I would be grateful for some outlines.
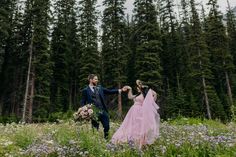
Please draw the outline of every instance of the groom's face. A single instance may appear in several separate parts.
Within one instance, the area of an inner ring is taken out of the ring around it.
[[[94,86],[97,86],[98,82],[98,77],[96,75],[94,78],[90,80]]]

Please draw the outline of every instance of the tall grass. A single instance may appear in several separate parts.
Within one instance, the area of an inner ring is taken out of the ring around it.
[[[16,124],[0,125],[0,156],[37,156],[64,156],[107,157],[157,157],[232,157],[236,156],[236,124],[234,123],[224,124],[217,121],[188,118],[178,118],[180,119],[171,120],[164,122],[162,122],[160,130],[160,137],[156,140],[154,144],[145,147],[141,150],[128,144],[116,145],[112,145],[108,139],[108,141],[103,138],[103,130],[102,125],[98,131],[91,128],[91,124],[85,123],[86,124],[75,123],[72,121],[68,121],[60,123],[49,123],[24,125]],[[116,130],[119,127],[120,123],[111,123],[110,137]]]

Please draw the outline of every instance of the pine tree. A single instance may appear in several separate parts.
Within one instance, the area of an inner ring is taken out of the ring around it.
[[[236,56],[235,58],[236,50],[235,44],[236,40],[236,18],[229,4],[228,0],[227,0],[228,4],[227,17],[226,22],[227,20],[227,31],[229,39],[229,44],[230,52],[233,56],[234,58],[234,65],[236,65]]]
[[[221,115],[217,115],[215,111],[216,111],[216,108],[220,108],[223,106],[222,105],[219,99],[213,86],[212,82],[214,78],[212,74],[212,70],[209,68],[212,66],[210,62],[210,54],[207,48],[207,45],[205,41],[205,37],[202,30],[200,20],[195,5],[195,0],[191,0],[190,2],[191,6],[191,35],[189,44],[190,50],[190,78],[192,86],[191,90],[191,94],[197,98],[198,102],[198,104],[201,104],[199,112],[204,105],[206,108],[205,110],[209,119],[218,117],[225,118]]]
[[[79,88],[80,90],[79,84],[80,67],[79,69],[80,64],[81,48],[81,43],[80,39],[78,35],[77,16],[76,11],[75,13],[72,9],[71,15],[72,13],[69,26],[70,33],[69,34],[69,41],[71,49],[71,54],[69,54],[69,63],[68,61],[69,67],[69,105],[70,103],[69,109],[74,108],[78,109],[79,103],[78,105],[79,99]],[[76,7],[75,9],[77,9]]]
[[[49,49],[49,42],[48,38],[49,32],[49,23],[50,1],[48,0],[42,1],[38,0],[34,0],[33,7],[32,5],[33,11],[33,35],[31,40],[32,40],[33,61],[32,74],[32,81],[36,80],[33,84],[35,85],[33,90],[35,94],[34,95],[32,105],[33,105],[32,110],[32,114],[33,113],[35,117],[47,117],[49,113],[50,99],[50,84],[52,72],[51,65],[52,67],[51,59],[51,55]]]
[[[181,41],[180,39],[181,35],[185,35],[183,33],[183,29],[180,27],[179,29],[177,28],[178,24],[176,19],[174,15],[175,15],[174,10],[175,4],[174,6],[173,0],[159,0],[160,9],[159,9],[162,39],[163,47],[162,45],[163,53],[161,53],[161,62],[163,67],[164,83],[164,88],[167,89],[167,85],[166,81],[169,80],[169,88],[173,88],[176,92],[178,86],[177,83],[178,76],[181,81],[183,77],[181,71],[183,67],[183,64],[181,63],[182,57],[181,55],[183,51],[181,49]]]
[[[22,66],[21,73],[21,81],[24,86],[21,91],[24,91],[23,96],[22,103],[23,101],[23,106],[21,107],[22,111],[22,121],[31,121],[32,119],[32,106],[34,94],[34,80],[32,76],[33,72],[31,68],[32,62],[33,49],[32,45],[33,41],[33,14],[33,1],[31,0],[26,0],[25,3],[23,18],[22,28],[20,32],[20,36],[22,37],[22,44],[20,47],[20,51],[21,57],[20,59],[22,63],[21,66]],[[30,82],[31,84],[30,88],[29,86]],[[28,90],[29,91],[31,92],[29,94]]]
[[[4,55],[4,61],[2,65],[2,72],[0,72],[0,81],[2,82],[0,88],[0,100],[1,100],[0,104],[4,104],[0,108],[4,110],[4,114],[8,115],[10,114],[14,115],[16,112],[18,116],[19,114],[19,101],[20,101],[19,97],[21,94],[19,80],[19,72],[20,66],[19,58],[20,38],[19,33],[21,25],[22,19],[21,8],[17,4],[18,1],[12,1],[8,9],[9,20],[9,24],[8,37],[5,39],[6,41],[3,51],[5,52]]]
[[[233,57],[233,62],[235,66],[236,64],[236,45],[235,47],[236,39],[236,18],[229,4],[229,1],[227,0],[228,5],[227,16],[227,20],[226,18],[227,24],[227,31],[229,43],[229,50],[231,54]],[[235,70],[234,69],[234,73],[232,77],[232,86],[234,92],[236,87],[236,83],[234,82],[236,82],[234,78],[235,74]],[[233,115],[231,116],[235,118],[235,112],[236,112],[235,108],[235,104],[234,104],[232,105],[231,106],[231,111]],[[235,91],[234,94],[236,94]]]
[[[197,99],[194,95],[193,97],[193,94],[189,94],[191,95],[189,96],[188,97],[189,100],[187,100],[189,104],[188,112],[190,117],[200,117],[204,111],[203,106],[197,105],[199,104]]]
[[[124,31],[125,33],[124,12],[124,0],[106,0],[102,3],[105,7],[105,9],[103,13],[102,26],[103,33],[102,38],[102,55],[104,71],[104,82],[106,82],[108,86],[112,87],[113,86],[119,86],[123,83],[122,82],[126,81],[126,78],[124,69],[126,68],[127,52],[127,47],[125,44]]]
[[[207,19],[207,41],[210,53],[211,53],[211,59],[214,64],[213,69],[214,75],[216,79],[215,80],[215,86],[217,90],[218,95],[220,95],[222,100],[224,93],[227,93],[231,104],[227,104],[227,102],[224,102],[226,111],[227,113],[230,109],[229,105],[230,106],[234,105],[233,104],[232,94],[230,81],[232,72],[233,66],[232,56],[229,51],[228,44],[225,27],[224,26],[222,22],[222,17],[218,11],[217,0],[209,0],[210,11],[209,16]]]
[[[0,27],[0,73],[1,71],[1,66],[3,62],[4,47],[5,45],[6,40],[9,35],[10,23],[10,15],[11,17],[10,12],[11,14],[10,10],[11,2],[10,0],[4,0],[6,1],[1,1],[0,4],[0,22],[1,20]]]
[[[157,12],[154,5],[152,0],[145,1],[143,0],[136,0],[134,3],[135,8],[134,9],[135,26],[135,30],[134,34],[136,42],[136,46],[134,50],[135,55],[134,59],[135,63],[135,69],[136,75],[135,77],[145,81],[146,83],[152,85],[156,90],[160,91],[162,85],[162,81],[161,74],[162,68],[160,64],[160,55],[162,51],[161,46],[162,46],[159,26],[157,22]]]
[[[125,0],[103,0],[103,4],[105,7],[103,14],[102,23],[102,28],[103,32],[102,37],[102,59],[104,75],[104,84],[106,84],[106,86],[112,87],[116,87],[121,88],[121,85],[127,80],[126,75],[127,61],[127,57],[129,53],[129,49],[126,43],[125,33],[126,29],[124,16],[124,6]],[[123,114],[122,113],[121,100],[121,96],[119,95],[118,103],[118,107],[119,115]]]
[[[5,48],[6,54],[11,55],[11,57],[6,57],[5,67],[4,68],[6,72],[6,76],[11,76],[5,83],[9,85],[7,90],[4,91],[8,94],[12,94],[11,98],[10,103],[4,110],[7,112],[17,112],[18,115],[22,108],[18,103],[24,101],[23,112],[23,121],[32,122],[32,115],[38,116],[40,114],[44,116],[47,116],[46,112],[49,105],[49,99],[50,67],[50,63],[49,44],[48,37],[49,5],[49,1],[45,1],[41,3],[39,0],[27,0],[25,3],[25,9],[23,17],[23,22],[19,12],[18,5],[18,1],[15,1],[12,5],[11,9],[15,9],[14,14],[11,14],[11,28],[12,28],[9,32],[9,38],[7,39],[8,43]],[[29,54],[31,54],[32,58],[32,67],[28,72],[29,80],[26,82],[27,70]],[[17,98],[17,95],[22,96],[24,95],[20,90],[26,91],[24,100],[21,98]],[[37,113],[39,107],[45,111],[42,113]],[[24,88],[26,83],[27,85],[27,89]],[[20,102],[16,102],[16,100],[19,100]],[[24,87],[20,86],[23,85]]]
[[[132,14],[131,19],[128,15],[126,21],[126,32],[124,33],[125,35],[125,44],[126,42],[128,46],[130,50],[130,51],[127,56],[128,60],[127,61],[127,76],[127,84],[128,84],[133,87],[136,85],[136,81],[135,74],[136,74],[135,69],[135,61],[134,63],[135,52],[132,50],[134,50],[136,45],[135,46],[136,40],[134,35],[133,37],[133,33],[135,30],[135,24],[134,17]]]
[[[190,37],[190,16],[189,14],[190,6],[189,2],[185,0],[181,0],[181,5],[182,9],[179,14],[180,14],[180,21],[178,22],[178,26],[176,31],[177,39],[177,47],[176,56],[178,59],[178,67],[177,72],[178,70],[177,79],[177,88],[176,86],[177,95],[176,100],[180,99],[181,101],[181,105],[178,105],[181,115],[186,115],[186,114],[190,115],[192,108],[189,104],[191,103],[187,101],[192,99],[188,98],[191,97],[191,92],[190,92],[192,84],[189,80],[190,66],[189,42],[191,38]]]
[[[196,12],[195,1],[193,0],[190,1],[191,7],[191,35],[191,39],[189,43],[190,51],[190,78],[192,86],[195,85],[192,89],[191,94],[193,95],[199,100],[198,103],[201,104],[201,99],[204,98],[204,103],[206,107],[207,114],[209,119],[211,119],[211,114],[209,100],[209,95],[206,89],[208,85],[208,81],[207,83],[206,80],[212,78],[211,70],[209,68],[209,53],[207,49],[207,46],[205,42],[201,28],[199,17],[197,11]]]
[[[180,115],[184,115],[188,114],[186,115],[190,116],[189,113],[190,113],[189,111],[190,107],[188,106],[188,102],[186,100],[187,96],[184,91],[182,87],[180,87],[177,89],[175,101],[176,105],[178,108],[178,112]]]
[[[188,42],[190,41],[190,35],[189,12],[189,3],[185,0],[181,0],[182,12],[180,13],[181,15],[181,20],[179,23],[178,30],[177,28],[178,42],[177,49],[179,49],[178,53],[177,54],[177,58],[179,58],[179,60],[178,64],[180,64],[179,67],[178,73],[179,77],[179,84],[185,88],[189,89],[191,85],[188,84],[189,67],[189,46]]]
[[[75,0],[61,0],[57,2],[55,8],[58,10],[55,10],[56,14],[55,24],[53,29],[51,46],[53,66],[53,75],[51,83],[51,105],[50,110],[54,112],[65,112],[73,106],[70,105],[76,105],[77,99],[76,92],[78,89],[78,85],[77,85],[79,66],[78,67],[79,61],[79,41],[77,33],[76,19],[75,8]]]
[[[83,88],[88,84],[88,80],[87,79],[88,75],[92,73],[97,74],[99,75],[101,71],[100,62],[100,56],[98,50],[98,32],[96,26],[98,17],[98,13],[96,9],[97,0],[80,0],[79,2],[80,6],[79,11],[80,12],[79,17],[79,35],[81,39],[81,48],[80,69],[80,81],[79,83],[81,88]]]
[[[174,92],[169,88],[168,87],[166,94],[166,98],[165,105],[163,105],[162,109],[164,113],[162,117],[165,119],[170,118],[176,118],[178,115],[178,111],[179,111],[175,103],[176,102],[175,99]]]
[[[187,77],[189,72],[188,67],[189,62],[188,53],[188,48],[189,32],[188,7],[187,2],[183,0],[181,1],[182,11],[180,14],[180,22],[177,22],[174,11],[175,6],[173,0],[159,0],[159,15],[161,24],[162,40],[163,44],[162,48],[164,53],[161,53],[161,61],[163,68],[164,87],[166,95],[167,95],[165,104],[169,106],[169,109],[172,108],[173,112],[177,112],[174,114],[183,114],[186,110],[186,106],[188,105],[186,92],[188,88],[187,87],[188,78]],[[168,92],[173,94],[176,101],[171,104],[166,104],[169,100]],[[167,82],[168,79],[168,84]],[[166,114],[168,113],[163,113]]]

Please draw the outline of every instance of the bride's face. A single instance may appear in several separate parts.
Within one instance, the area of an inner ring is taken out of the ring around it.
[[[137,90],[140,94],[141,92],[141,91],[139,87],[137,87]]]

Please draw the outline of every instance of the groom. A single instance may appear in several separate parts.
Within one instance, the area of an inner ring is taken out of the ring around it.
[[[98,131],[99,126],[99,122],[100,120],[102,124],[104,129],[104,136],[107,140],[110,126],[109,125],[109,118],[108,111],[106,107],[105,100],[105,95],[108,94],[119,94],[123,91],[125,91],[125,88],[119,89],[114,89],[110,90],[97,85],[98,83],[98,76],[94,74],[90,74],[88,77],[89,85],[85,88],[82,91],[82,96],[81,105],[83,106],[87,104],[94,104],[101,112],[99,113],[98,120],[98,121],[97,121],[92,120],[92,126],[96,128]]]

